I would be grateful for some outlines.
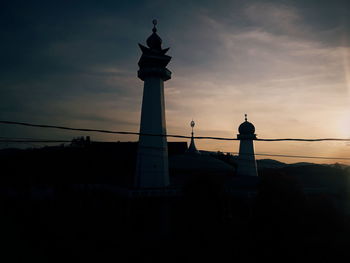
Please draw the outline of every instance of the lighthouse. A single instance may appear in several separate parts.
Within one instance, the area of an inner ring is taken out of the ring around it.
[[[247,120],[247,114],[245,114],[245,120],[239,127],[239,133],[237,137],[240,141],[239,154],[238,159],[237,176],[257,176],[257,167],[254,152],[254,147],[253,140],[256,139],[255,129],[254,125]]]
[[[138,76],[144,83],[141,116],[139,142],[138,147],[135,183],[135,188],[162,188],[169,185],[168,154],[166,132],[165,106],[164,97],[164,82],[171,78],[171,73],[166,67],[172,58],[165,54],[170,48],[162,49],[162,39],[158,36],[156,27],[157,21],[153,19],[153,26],[152,33],[146,41],[147,47],[139,43],[142,54],[138,64],[139,68],[138,72]]]

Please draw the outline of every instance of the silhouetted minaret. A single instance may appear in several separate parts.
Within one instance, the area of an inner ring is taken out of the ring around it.
[[[245,121],[239,127],[239,133],[236,137],[240,140],[240,144],[238,162],[237,175],[242,176],[257,176],[257,167],[254,153],[254,149],[253,140],[256,139],[255,128],[253,124],[247,121],[247,114],[245,114]]]
[[[187,149],[187,153],[195,154],[199,154],[199,152],[196,148],[194,140],[194,134],[193,129],[195,125],[195,122],[192,120],[190,124],[190,125],[192,129],[191,136],[191,140],[189,148]]]
[[[157,31],[156,27],[157,21],[153,19],[153,32],[146,42],[148,47],[139,44],[142,54],[138,64],[139,65],[138,76],[144,83],[140,130],[140,134],[147,134],[166,135],[165,107],[164,102],[164,81],[171,79],[171,73],[166,67],[171,60],[170,56],[165,55],[169,48],[163,50],[161,46],[162,42],[161,38],[157,35]],[[168,159],[167,140],[166,136],[155,136],[139,135],[139,141],[136,171],[135,187],[140,188],[154,188],[165,187],[169,185]]]

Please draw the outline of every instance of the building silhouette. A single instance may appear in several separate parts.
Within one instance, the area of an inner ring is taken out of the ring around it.
[[[140,132],[137,159],[135,188],[159,188],[169,186],[168,156],[167,141],[166,136],[150,136],[145,134],[166,135],[165,105],[164,104],[164,81],[171,79],[171,73],[166,67],[171,60],[170,56],[164,55],[170,48],[162,49],[162,39],[158,36],[156,27],[157,21],[153,19],[153,33],[148,38],[146,42],[148,47],[139,44],[142,54],[138,64],[139,65],[138,76],[144,83],[141,117]]]
[[[254,152],[254,147],[253,140],[256,139],[255,128],[253,124],[247,121],[247,114],[245,114],[245,120],[239,127],[239,133],[237,137],[240,141],[238,161],[237,176],[257,176],[257,167]]]

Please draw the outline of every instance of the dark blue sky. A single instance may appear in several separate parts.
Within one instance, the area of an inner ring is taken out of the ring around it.
[[[197,122],[197,135],[234,136],[245,112],[256,126],[258,135],[262,137],[347,137],[350,133],[349,105],[350,101],[350,61],[349,57],[350,5],[349,1],[239,1],[3,1],[0,10],[1,23],[0,78],[0,119],[7,120],[94,128],[137,131],[139,123],[142,92],[142,83],[136,76],[138,59],[140,55],[137,42],[144,43],[151,32],[153,17],[158,19],[158,33],[163,39],[164,47],[171,47],[169,53],[173,58],[169,66],[174,78],[166,83],[167,132],[185,134],[190,132],[189,122],[193,117]],[[48,131],[1,126],[0,137],[69,138],[80,134],[57,131]],[[202,141],[198,146],[211,150],[235,150],[233,145]],[[97,139],[116,140],[134,140],[134,137],[91,135]],[[261,151],[278,152],[281,146],[260,145]],[[324,154],[344,155],[343,145],[336,145],[336,150]],[[308,147],[310,154],[325,149],[328,145]],[[288,147],[290,153],[300,153],[302,146]]]

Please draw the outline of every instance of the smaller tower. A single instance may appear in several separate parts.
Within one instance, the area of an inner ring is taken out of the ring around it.
[[[254,153],[254,149],[253,140],[256,139],[255,128],[253,124],[247,121],[247,114],[245,114],[245,121],[239,127],[239,133],[237,137],[240,141],[238,161],[237,176],[257,176],[257,167]]]
[[[192,129],[191,136],[191,140],[189,148],[187,149],[187,153],[194,154],[199,154],[199,152],[196,148],[194,140],[194,134],[193,129],[195,125],[195,121],[194,123],[193,119],[190,123],[190,125]]]

